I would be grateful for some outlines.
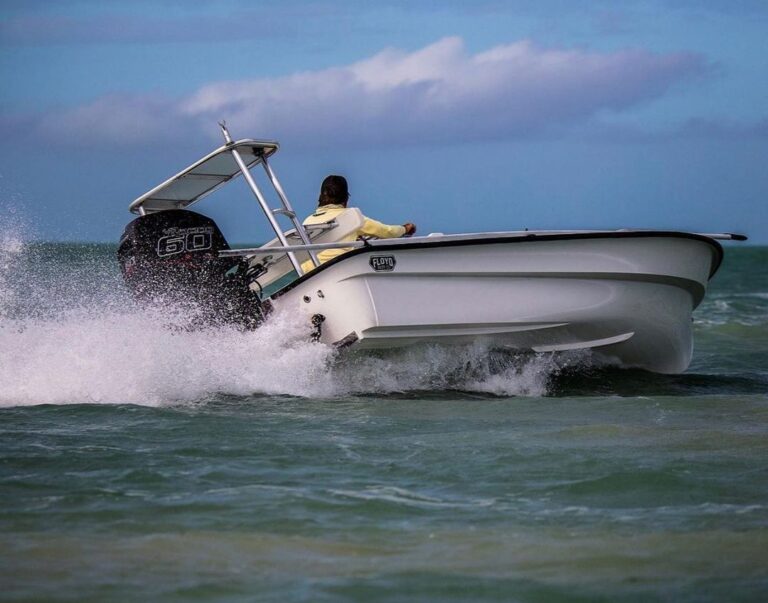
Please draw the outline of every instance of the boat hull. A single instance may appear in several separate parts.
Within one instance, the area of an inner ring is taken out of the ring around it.
[[[307,275],[273,297],[275,305],[325,318],[321,328],[321,342],[353,341],[361,349],[395,348],[421,343],[458,344],[481,341],[495,347],[544,352],[590,349],[605,360],[662,373],[682,373],[689,365],[693,349],[691,317],[723,255],[717,242],[695,235],[642,232],[618,236],[590,235],[507,237],[413,242],[409,244],[379,245],[347,254]]]

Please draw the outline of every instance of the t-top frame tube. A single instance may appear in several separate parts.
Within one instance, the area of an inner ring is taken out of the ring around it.
[[[245,180],[257,200],[280,242],[283,247],[289,247],[290,245],[283,232],[265,198],[255,181],[237,149],[233,147],[230,152]],[[293,267],[300,276],[304,274],[301,268],[301,265],[293,251],[285,251]],[[227,144],[231,144],[233,141],[224,123],[219,124]]]
[[[297,218],[295,213],[278,179],[271,166],[268,162],[265,155],[262,159],[262,166],[273,187],[277,193],[284,207],[287,211],[287,215],[289,216],[296,231],[304,245],[310,245],[311,241],[304,228]],[[307,250],[315,267],[319,267],[320,263],[314,250]]]

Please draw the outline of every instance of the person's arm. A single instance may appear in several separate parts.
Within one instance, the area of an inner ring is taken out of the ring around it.
[[[407,231],[407,227],[400,225],[388,225],[366,217],[363,225],[359,232],[366,236],[370,236],[385,239],[402,237]]]

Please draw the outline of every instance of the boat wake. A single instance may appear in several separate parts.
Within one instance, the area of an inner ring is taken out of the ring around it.
[[[456,390],[487,395],[546,395],[553,375],[585,358],[544,355],[519,355],[492,351],[479,345],[456,347],[424,346],[377,354],[338,353],[330,347],[309,342],[308,326],[291,315],[272,316],[260,329],[245,332],[232,328],[185,329],[187,315],[139,309],[126,294],[115,266],[113,246],[25,244],[13,237],[0,242],[0,407],[47,404],[134,404],[156,406],[211,400],[220,395],[294,396],[324,399],[363,395],[400,394],[404,392]]]
[[[287,316],[274,317],[256,331],[244,332],[229,327],[191,331],[172,328],[157,316],[139,312],[86,311],[79,309],[48,318],[3,318],[0,327],[0,348],[14,351],[0,360],[0,406],[95,403],[158,406],[211,399],[220,394],[240,396],[279,395],[326,399],[359,395],[454,390],[496,395],[546,395],[550,378],[575,360],[554,356],[525,356],[502,354],[475,346],[445,348],[430,346],[373,355],[343,354],[339,357],[333,348],[308,342],[308,328]]]

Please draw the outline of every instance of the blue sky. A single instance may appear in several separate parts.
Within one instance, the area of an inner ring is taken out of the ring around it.
[[[295,206],[303,213],[312,210],[321,179],[330,172],[348,175],[353,200],[369,215],[389,222],[415,221],[422,233],[531,228],[661,228],[678,230],[747,232],[753,241],[768,244],[768,2],[745,0],[614,1],[520,0],[354,2],[350,0],[260,2],[255,0],[182,1],[4,0],[0,5],[0,218],[24,223],[30,236],[45,239],[112,241],[120,235],[130,201],[221,143],[216,120],[227,119],[234,136],[276,139],[283,145],[273,164]],[[268,233],[242,181],[197,206],[217,219],[232,241],[259,241]]]

